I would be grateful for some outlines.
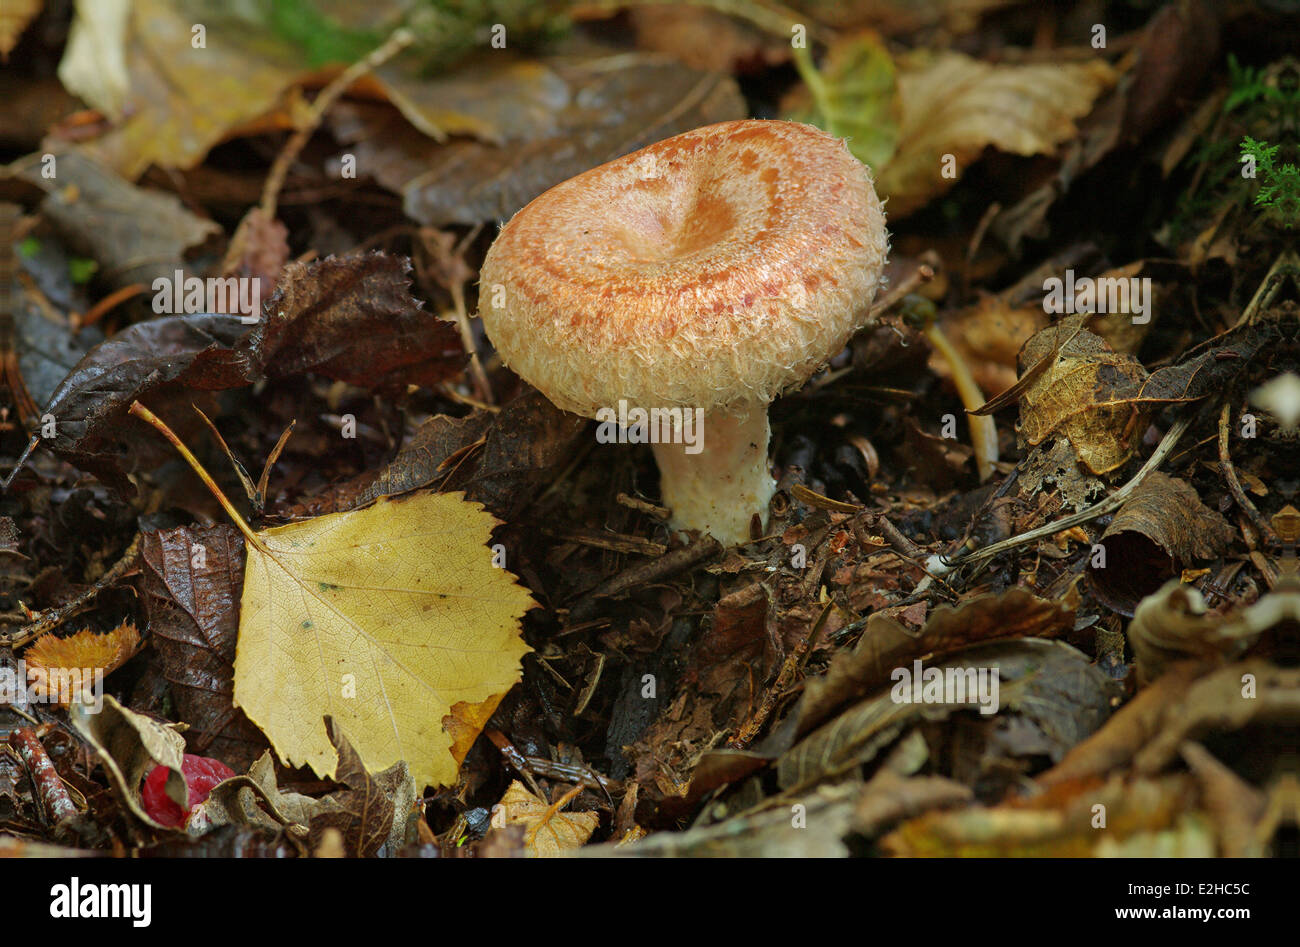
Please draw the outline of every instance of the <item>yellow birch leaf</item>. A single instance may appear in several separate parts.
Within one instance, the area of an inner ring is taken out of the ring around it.
[[[0,62],[6,62],[9,54],[15,47],[22,34],[44,5],[44,0],[8,0],[0,9]]]
[[[534,603],[507,571],[493,566],[487,543],[497,520],[461,495],[422,493],[402,499],[383,498],[363,509],[323,516],[254,533],[248,544],[235,668],[234,699],[288,764],[309,765],[320,775],[333,776],[338,757],[322,720],[327,713],[347,732],[367,769],[375,773],[405,759],[419,786],[454,783],[459,768],[443,720],[455,703],[480,703],[509,690],[520,678],[520,659],[529,649],[519,636],[519,618]]]
[[[367,507],[257,531],[250,528],[174,433],[137,401],[130,411],[162,432],[206,482],[246,538],[246,554],[233,700],[266,735],[280,758],[289,765],[308,765],[320,775],[334,777],[339,756],[323,721],[328,714],[349,737],[366,770],[377,773],[404,759],[418,787],[454,783],[459,767],[444,719],[456,704],[482,704],[508,691],[521,677],[520,659],[530,648],[521,640],[519,619],[535,602],[510,572],[495,566],[487,543],[498,520],[461,494],[414,493],[400,498],[383,497]]]

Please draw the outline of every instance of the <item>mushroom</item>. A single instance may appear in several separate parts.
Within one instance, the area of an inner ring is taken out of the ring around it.
[[[765,517],[775,486],[769,470],[767,405],[779,394],[802,384],[865,323],[889,248],[884,216],[868,171],[840,140],[810,125],[782,121],[742,120],[696,128],[580,174],[544,192],[509,220],[489,250],[481,272],[479,314],[502,361],[564,410],[602,420],[649,417],[630,440],[650,440],[661,475],[661,494],[675,528],[701,530],[729,544],[749,541],[753,515]]]

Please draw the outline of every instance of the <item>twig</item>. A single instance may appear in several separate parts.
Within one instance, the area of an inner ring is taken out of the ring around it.
[[[364,58],[347,69],[327,85],[313,102],[305,120],[289,139],[272,165],[265,183],[260,205],[268,220],[275,219],[278,195],[282,188],[290,166],[322,121],[325,113],[359,78],[372,71],[413,42],[414,34],[406,28],[399,28],[380,46]]]
[[[572,609],[569,616],[573,620],[582,621],[595,611],[596,599],[617,597],[641,585],[662,579],[682,571],[724,550],[722,544],[708,535],[690,546],[674,550],[648,563],[641,563],[614,576],[598,585],[584,596]]]
[[[1165,435],[1151,456],[1134,477],[1108,497],[1092,506],[1061,519],[986,547],[952,557],[936,557],[941,565],[950,569],[960,565],[981,561],[1036,540],[1049,537],[1060,531],[1085,522],[1115,510],[1125,502],[1150,473],[1162,463],[1190,425],[1190,419],[1184,418],[1176,421]]]
[[[455,319],[464,349],[470,355],[470,372],[478,398],[490,405],[495,399],[491,385],[481,360],[473,333],[466,305],[463,285],[458,281],[453,281],[450,287],[453,303]]]
[[[1225,403],[1221,411],[1218,430],[1218,448],[1221,471],[1228,485],[1233,498],[1241,510],[1271,545],[1280,544],[1280,539],[1252,501],[1247,497],[1236,474],[1229,447],[1229,425],[1231,414],[1231,403]]]
[[[12,733],[11,738],[30,774],[36,793],[51,822],[56,824],[77,815],[77,808],[41,741],[32,728],[21,728]]]
[[[58,627],[84,608],[94,598],[114,583],[133,567],[139,556],[142,535],[138,532],[122,556],[92,587],[68,603],[35,616],[34,621],[17,634],[9,643],[13,647],[17,648]]]

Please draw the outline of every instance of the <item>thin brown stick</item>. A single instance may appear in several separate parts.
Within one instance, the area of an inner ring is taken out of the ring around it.
[[[76,614],[85,609],[93,599],[133,568],[140,554],[141,534],[137,533],[132,542],[119,560],[89,589],[72,601],[34,616],[33,622],[21,630],[9,643],[13,647],[17,648],[60,626]]]
[[[405,28],[399,28],[384,43],[364,58],[347,69],[327,85],[313,102],[305,120],[289,139],[271,167],[264,187],[260,205],[269,221],[275,218],[278,196],[286,178],[289,168],[320,124],[326,111],[361,77],[377,68],[412,42],[415,34]]]

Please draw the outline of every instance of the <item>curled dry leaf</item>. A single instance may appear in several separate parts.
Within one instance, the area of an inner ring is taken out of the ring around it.
[[[1053,637],[1071,629],[1079,597],[1073,590],[1059,601],[1043,599],[1022,588],[1012,588],[1001,594],[980,595],[956,606],[944,606],[932,613],[919,633],[914,633],[887,616],[873,615],[853,651],[837,655],[825,677],[809,680],[795,714],[801,735],[828,718],[838,705],[888,683],[893,670],[927,654],[935,658],[977,643],[1017,637]]]
[[[1154,680],[1176,661],[1191,658],[1229,657],[1240,654],[1280,618],[1276,611],[1282,610],[1281,620],[1300,615],[1300,597],[1295,592],[1270,594],[1254,605],[1230,616],[1206,614],[1206,603],[1199,592],[1177,580],[1171,580],[1157,592],[1142,599],[1126,632],[1135,655],[1140,680]]]
[[[388,856],[415,840],[419,811],[417,790],[407,765],[402,761],[374,775],[364,767],[354,749],[332,720],[328,720],[329,736],[339,755],[335,779],[344,787],[319,798],[279,789],[274,764],[270,754],[263,754],[245,775],[226,780],[214,788],[191,820],[192,831],[205,832],[228,825],[270,830],[287,829],[292,836],[306,839],[307,850],[315,850],[330,833],[338,832],[345,856],[373,857],[386,846]]]
[[[35,692],[40,695],[50,692],[52,681],[54,693],[62,695],[66,691],[60,684],[59,672],[68,671],[77,673],[98,672],[106,675],[120,667],[136,653],[140,646],[140,637],[133,623],[128,620],[103,635],[87,628],[63,639],[51,632],[43,635],[30,645],[23,655]],[[58,702],[64,706],[69,701],[62,699]]]
[[[1134,758],[1135,769],[1141,774],[1153,774],[1161,771],[1177,758],[1181,746],[1188,740],[1199,740],[1213,734],[1224,734],[1242,730],[1252,724],[1277,727],[1266,736],[1289,751],[1293,744],[1291,734],[1300,719],[1300,669],[1277,667],[1262,659],[1251,659],[1220,668],[1195,681],[1176,701],[1167,706],[1161,720],[1161,728]]]
[[[979,747],[972,751],[954,751],[952,764],[964,781],[988,781],[990,770],[1011,771],[1035,757],[1062,758],[1067,750],[1093,733],[1107,717],[1112,694],[1105,676],[1079,651],[1061,642],[1028,638],[977,645],[945,660],[924,662],[923,681],[910,678],[911,667],[904,667],[918,694],[924,689],[924,703],[913,701],[902,682],[852,707],[799,742],[776,762],[781,788],[797,792],[823,780],[841,778],[851,770],[870,761],[907,728],[963,712],[1005,715],[1001,730],[970,728],[952,744]],[[945,691],[945,681],[956,681],[959,691]]]
[[[910,857],[1089,857],[1106,855],[1207,857],[1215,854],[1215,840],[1209,823],[1195,811],[1196,788],[1191,776],[1181,774],[1157,780],[1142,779],[1128,782],[1117,778],[1099,786],[1092,782],[1061,787],[1057,792],[1041,794],[1026,802],[931,813],[909,821],[880,841],[890,855]],[[1095,806],[1104,806],[1107,814],[1106,832],[1099,832],[1095,826]]]
[[[1098,596],[1105,604],[1125,615],[1132,615],[1138,602],[1184,568],[1197,562],[1212,559],[1225,551],[1236,533],[1220,513],[1206,507],[1193,487],[1184,481],[1156,471],[1147,476],[1120,509],[1099,540],[1105,554],[1104,560],[1094,556],[1091,579]]]
[[[110,695],[104,695],[101,709],[76,701],[70,705],[69,718],[75,728],[97,752],[117,798],[143,823],[157,829],[165,829],[145,812],[140,798],[140,784],[145,775],[159,764],[170,769],[166,784],[167,795],[182,808],[188,808],[188,789],[182,770],[184,739],[175,728],[129,710]]]

